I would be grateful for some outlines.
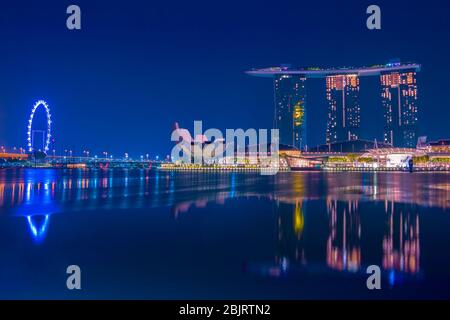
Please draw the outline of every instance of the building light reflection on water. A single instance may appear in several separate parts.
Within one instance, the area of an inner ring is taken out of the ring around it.
[[[446,210],[449,206],[449,185],[444,179],[429,183],[410,183],[408,179],[416,177],[428,181],[426,175],[405,175],[359,174],[352,179],[350,175],[341,175],[339,179],[331,179],[332,175],[308,174],[281,174],[276,177],[262,177],[258,175],[220,174],[203,175],[194,173],[187,173],[180,178],[179,174],[145,170],[134,172],[96,171],[80,170],[61,176],[50,170],[29,173],[25,171],[22,175],[6,176],[6,172],[0,172],[0,216],[4,213],[24,217],[32,238],[41,243],[48,233],[51,215],[59,212],[101,210],[116,208],[148,208],[160,206],[171,207],[175,217],[188,212],[190,207],[202,208],[211,203],[224,205],[228,199],[258,199],[274,202],[277,237],[273,263],[268,273],[273,276],[287,274],[293,270],[319,264],[328,269],[339,272],[364,273],[368,264],[379,264],[384,269],[391,284],[396,284],[402,274],[413,275],[421,272],[420,221],[418,206],[433,206]],[[380,258],[369,260],[363,245],[368,227],[361,218],[366,209],[374,207],[374,202],[381,203],[381,209],[374,213],[384,220],[387,227],[376,241],[381,253]],[[325,213],[322,225],[312,224],[310,218]],[[273,187],[267,192],[259,188],[263,183]],[[322,228],[326,234],[323,238],[314,228]],[[323,209],[321,213],[310,209],[312,205]],[[317,248],[322,248],[321,254],[310,254]],[[400,188],[403,179],[408,182]]]
[[[327,200],[327,210],[329,215],[330,231],[327,241],[327,264],[330,268],[342,271],[346,271],[355,272],[359,270],[361,266],[361,224],[358,209],[358,202],[354,201],[350,201],[346,202],[334,200]]]
[[[30,232],[34,242],[40,243],[44,240],[47,233],[50,220],[50,215],[48,214],[43,216],[43,221],[39,222],[36,219],[37,216],[26,216],[26,217]]]
[[[361,219],[360,205],[358,201],[350,200],[344,201],[333,199],[327,199],[327,215],[329,223],[329,229],[326,241],[326,265],[329,269],[341,272],[365,274],[365,270],[368,265],[375,264],[382,266],[391,285],[396,285],[398,280],[405,276],[413,276],[420,273],[420,216],[413,205],[391,203],[385,220],[387,227],[381,240],[382,252],[381,261],[370,259],[363,260],[364,255],[362,248],[363,237]],[[292,270],[307,270],[321,264],[316,254],[310,254],[322,240],[314,234],[305,236],[303,231],[308,228],[306,217],[317,213],[307,211],[310,204],[306,199],[299,198],[293,203],[278,203],[275,207],[278,221],[277,226],[277,251],[275,255],[275,265],[263,268],[263,274],[278,277]]]
[[[395,204],[391,203],[391,207],[388,213],[389,217],[387,226],[388,226],[383,239],[383,268],[390,270],[396,270],[412,274],[420,272],[420,231],[419,214],[415,212],[399,210],[394,210]]]

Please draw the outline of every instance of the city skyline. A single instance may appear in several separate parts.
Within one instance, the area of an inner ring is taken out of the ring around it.
[[[245,73],[253,76],[273,78],[274,94],[274,115],[273,128],[280,129],[280,144],[293,146],[301,150],[308,150],[306,126],[307,122],[307,109],[305,85],[307,78],[324,78],[326,85],[326,97],[328,104],[328,114],[325,140],[326,144],[362,139],[367,141],[366,137],[360,135],[361,125],[361,111],[359,99],[360,81],[360,76],[380,76],[381,104],[384,115],[384,143],[398,147],[407,147],[414,148],[418,139],[417,130],[418,119],[417,86],[416,75],[422,66],[416,63],[407,63],[403,64],[397,59],[392,59],[389,63],[382,65],[375,65],[370,67],[322,68],[315,67],[301,68],[293,68],[289,65],[260,69],[254,69]],[[62,154],[62,149],[58,150],[50,133],[51,122],[48,104],[43,100],[39,100],[33,105],[27,129],[27,150],[32,153],[32,143],[37,133],[42,135],[42,151],[48,154],[54,153]],[[33,119],[41,104],[46,114],[46,125],[40,130],[30,130]],[[64,153],[73,153],[72,147],[66,147]],[[83,154],[91,153],[90,148],[83,148]],[[102,154],[109,154],[103,150]],[[41,147],[35,150],[41,151]],[[128,157],[127,151],[124,156]]]
[[[450,53],[450,47],[443,37],[450,28],[443,12],[432,6],[416,4],[418,10],[404,11],[407,1],[390,2],[382,1],[384,28],[371,32],[365,26],[366,8],[363,4],[343,8],[333,2],[311,4],[287,2],[265,6],[250,2],[238,5],[231,3],[216,10],[205,4],[181,5],[175,8],[134,0],[129,3],[131,8],[125,15],[119,6],[112,4],[107,12],[91,2],[79,3],[83,10],[83,29],[71,33],[65,26],[65,5],[48,5],[44,13],[38,4],[23,6],[11,3],[0,12],[1,27],[8,31],[1,34],[2,42],[8,50],[0,53],[0,65],[2,72],[0,79],[0,145],[25,147],[26,137],[23,127],[27,122],[30,108],[36,100],[43,99],[50,104],[55,122],[54,139],[58,149],[92,150],[120,155],[126,152],[136,155],[147,152],[164,156],[171,147],[170,135],[172,123],[176,121],[183,126],[191,126],[194,120],[202,120],[208,127],[227,128],[272,128],[274,119],[272,83],[256,81],[243,73],[251,68],[288,63],[300,65],[334,66],[363,65],[388,61],[391,57],[399,57],[403,61],[419,61],[424,66],[418,77],[421,120],[420,135],[427,135],[430,141],[448,137],[445,123],[448,113],[445,107],[445,87],[450,85],[445,62]],[[309,147],[325,142],[328,102],[324,93],[325,84],[312,78],[305,93],[309,97],[306,130]],[[361,121],[367,123],[360,134],[369,139],[383,140],[383,113],[379,112],[380,98],[372,93],[380,86],[377,79],[361,78],[359,95],[361,110]],[[283,11],[272,19],[260,19],[270,13]],[[409,22],[424,20],[418,25]],[[335,50],[344,45],[347,50]]]

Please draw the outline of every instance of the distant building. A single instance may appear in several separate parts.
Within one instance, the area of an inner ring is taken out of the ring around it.
[[[441,140],[430,142],[429,145],[430,152],[441,153],[449,153],[450,155],[450,139],[441,139]]]
[[[299,149],[303,149],[306,145],[306,115],[305,92],[305,84],[306,78],[301,75],[286,75],[283,74],[274,76],[275,112],[275,128],[279,129],[280,144],[291,145]]]
[[[356,140],[349,140],[331,143],[317,146],[309,149],[308,151],[313,152],[332,152],[355,153],[359,153],[364,152],[371,149],[380,148],[386,148],[391,146],[384,143],[377,143],[374,141],[365,140],[361,139]]]
[[[359,90],[359,77],[356,75],[332,75],[326,77],[326,94],[329,105],[328,110],[328,116],[326,136],[326,142],[329,143],[346,140],[354,140],[358,139],[361,120],[360,119]]]

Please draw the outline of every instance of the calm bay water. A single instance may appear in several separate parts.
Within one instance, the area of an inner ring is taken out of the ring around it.
[[[349,298],[450,298],[450,175],[443,173],[327,173],[312,172],[280,173],[275,176],[262,176],[256,173],[181,173],[146,170],[78,170],[6,169],[0,172],[0,298],[36,298],[199,299],[282,298],[286,299]],[[66,267],[73,264],[80,265],[82,272],[82,291],[66,290]],[[375,264],[382,268],[382,290],[370,291],[366,288],[366,267]]]

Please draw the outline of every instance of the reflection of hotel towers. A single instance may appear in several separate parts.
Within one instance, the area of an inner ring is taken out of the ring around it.
[[[395,205],[391,202],[389,211],[389,205],[386,205],[386,212],[389,212],[389,218],[386,231],[383,240],[383,259],[382,263],[384,269],[388,269],[401,271],[413,274],[419,272],[420,264],[419,215],[416,213],[407,212],[405,213],[401,210],[394,210]]]
[[[301,199],[296,201],[295,206],[289,203],[284,203],[280,202],[276,203],[278,215],[277,227],[278,231],[277,254],[275,258],[277,263],[280,264],[290,261],[298,261],[305,263],[305,259],[304,246],[302,246],[304,222],[304,204]]]
[[[329,215],[330,231],[327,242],[327,264],[330,268],[338,270],[356,271],[360,268],[361,262],[361,250],[360,246],[361,236],[361,224],[358,209],[358,201],[350,201],[346,202],[334,200],[327,200],[327,210]]]
[[[360,118],[360,107],[358,99],[359,89],[359,77],[356,75],[352,75],[331,75],[326,77],[326,93],[329,104],[328,109],[328,117],[326,135],[326,142],[329,143],[348,140],[355,140],[359,138]]]

